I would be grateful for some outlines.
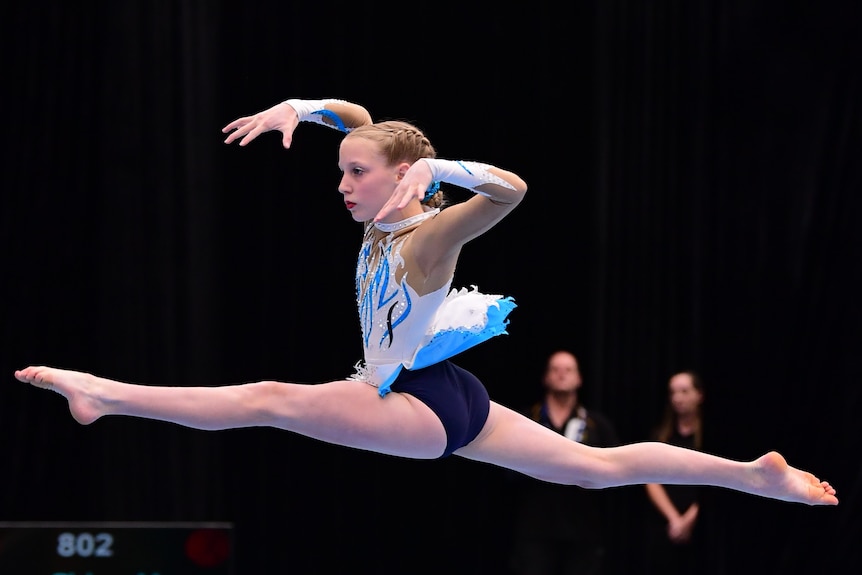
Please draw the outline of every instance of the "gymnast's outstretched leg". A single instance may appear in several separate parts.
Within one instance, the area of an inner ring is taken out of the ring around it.
[[[456,455],[509,468],[544,481],[595,488],[651,483],[708,485],[727,488],[769,498],[815,505],[834,505],[838,503],[835,489],[812,474],[789,466],[781,454],[772,451],[751,462],[736,461],[659,442],[645,442],[607,448],[591,447],[571,440],[512,410],[492,402],[489,417],[482,431],[471,443],[456,451]]]
[[[424,404],[408,394],[392,393],[381,399],[374,387],[362,382],[349,380],[318,384],[300,384],[269,381],[211,387],[167,387],[125,383],[84,373],[41,366],[32,366],[15,372],[15,377],[21,381],[55,391],[67,399],[72,416],[81,424],[89,424],[104,416],[123,415],[170,422],[197,429],[210,430],[260,426],[275,427],[331,443],[393,455],[423,459],[439,457],[446,447],[446,433],[436,415]]]

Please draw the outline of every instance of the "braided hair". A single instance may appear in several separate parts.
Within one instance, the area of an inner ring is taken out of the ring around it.
[[[376,143],[390,166],[401,162],[414,163],[422,158],[436,158],[436,151],[430,141],[420,129],[413,125],[404,121],[390,120],[359,126],[351,131],[345,138],[361,137]],[[445,199],[442,191],[437,191],[422,202],[432,208],[442,207]]]

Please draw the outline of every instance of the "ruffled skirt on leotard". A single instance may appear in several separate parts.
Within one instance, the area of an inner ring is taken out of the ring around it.
[[[378,387],[378,392],[381,397],[386,395],[402,368],[419,369],[450,358],[493,337],[507,333],[508,315],[516,306],[512,298],[481,293],[473,285],[471,290],[464,288],[451,290],[439,308],[422,342],[411,358],[405,362],[374,365],[361,362],[355,366],[356,371],[349,379],[364,381]]]

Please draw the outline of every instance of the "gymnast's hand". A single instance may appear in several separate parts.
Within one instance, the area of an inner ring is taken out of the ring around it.
[[[299,122],[296,110],[284,101],[264,111],[251,116],[243,117],[237,119],[227,125],[222,129],[222,133],[230,133],[224,142],[228,145],[240,137],[239,146],[245,146],[262,133],[275,130],[282,132],[282,143],[284,148],[289,148],[292,141],[292,135]]]
[[[375,221],[380,221],[393,212],[404,208],[415,199],[422,200],[432,182],[432,171],[426,162],[420,160],[411,165],[401,178],[392,195],[375,217]]]

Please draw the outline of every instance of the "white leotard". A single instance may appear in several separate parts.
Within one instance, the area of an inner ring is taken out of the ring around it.
[[[480,293],[476,288],[450,289],[452,277],[439,289],[421,296],[409,285],[401,250],[421,222],[436,214],[436,209],[406,228],[402,233],[392,232],[377,241],[374,225],[367,225],[357,264],[356,277],[356,292],[364,349],[364,360],[356,364],[356,371],[349,379],[364,381],[377,387],[380,395],[385,395],[402,369],[419,369],[449,358],[494,336],[506,333],[507,315],[516,306],[511,298]]]

